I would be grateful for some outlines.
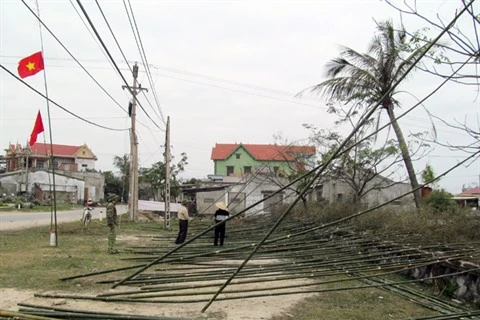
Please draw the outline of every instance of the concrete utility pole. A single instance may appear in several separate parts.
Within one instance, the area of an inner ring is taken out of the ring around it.
[[[166,130],[165,156],[165,170],[166,174],[165,181],[165,228],[170,228],[170,163],[171,159],[170,152],[170,120],[168,115],[167,119]]]
[[[28,143],[28,141],[24,150],[23,150],[26,156],[26,168],[25,185],[25,190],[27,197],[28,195],[28,184],[29,164],[29,156],[31,153],[31,149]]]
[[[141,88],[140,84],[137,88],[138,66],[136,61],[133,67],[133,79],[134,79],[132,87],[126,86],[122,86],[123,89],[127,89],[131,90],[133,96],[132,101],[129,108],[129,114],[131,118],[131,133],[130,137],[131,142],[130,165],[130,177],[129,200],[129,217],[131,221],[135,221],[137,219],[138,211],[138,142],[136,132],[136,101],[137,90],[149,90],[145,88]]]

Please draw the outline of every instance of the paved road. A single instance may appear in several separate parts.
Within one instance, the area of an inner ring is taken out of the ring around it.
[[[15,230],[38,226],[49,226],[51,222],[51,212],[27,212],[14,211],[10,212],[0,212],[0,231],[5,230]],[[79,221],[82,216],[83,209],[76,209],[78,210],[61,211],[57,211],[57,223]],[[105,219],[105,207],[95,207],[93,211],[93,219]],[[127,205],[117,205],[117,212],[120,214],[127,213]]]

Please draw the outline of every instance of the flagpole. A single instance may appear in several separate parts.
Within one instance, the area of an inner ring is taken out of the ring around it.
[[[50,245],[58,246],[58,237],[57,230],[58,232],[57,222],[56,199],[55,176],[55,169],[53,159],[54,159],[53,150],[53,145],[52,132],[51,121],[49,100],[47,80],[46,73],[46,67],[43,71],[44,79],[45,94],[46,98],[47,112],[49,130],[50,144],[50,164],[52,175],[52,185],[50,188],[53,186],[53,206],[51,206],[51,225],[50,227],[51,237],[54,232],[54,243],[52,243],[52,239],[50,239]],[[42,31],[42,26],[39,18],[39,30],[41,45],[41,50],[44,57],[44,49]],[[36,2],[37,14],[40,19],[40,12],[38,0]],[[54,228],[52,231],[52,215],[53,217]],[[51,189],[50,190],[50,194],[52,194]]]

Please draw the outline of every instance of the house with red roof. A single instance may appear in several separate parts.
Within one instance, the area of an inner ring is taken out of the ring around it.
[[[85,171],[95,169],[95,162],[97,158],[86,144],[79,146],[52,144],[36,143],[29,147],[24,147],[19,144],[10,144],[8,149],[6,149],[6,172],[21,170],[25,168],[28,161],[28,169],[46,169],[50,167],[50,163],[53,159],[53,166],[55,170],[72,171]]]
[[[466,189],[461,193],[456,196],[453,197],[453,198],[461,208],[470,208],[474,210],[480,210],[480,185],[479,187],[475,187],[467,189]]]
[[[104,198],[104,186],[105,180],[103,174],[94,170],[97,157],[86,144],[78,146],[55,144],[36,143],[31,146],[24,147],[18,144],[10,144],[6,150],[5,163],[5,172],[0,175],[1,188],[3,193],[26,193],[32,195],[39,200],[51,198],[53,177],[51,168],[53,164],[55,176],[57,201],[69,203],[81,203],[90,198],[96,202]]]
[[[211,181],[195,187],[185,186],[182,191],[188,198],[195,197],[197,201],[197,208],[199,212],[213,214],[216,210],[213,204],[220,200],[225,202],[231,212],[238,212],[256,203],[255,207],[249,209],[248,214],[259,212],[270,212],[284,203],[289,203],[294,200],[296,194],[294,188],[276,193],[279,188],[289,183],[288,175],[293,172],[309,170],[313,166],[317,148],[310,146],[285,146],[273,144],[222,144],[216,143],[212,149],[211,158],[214,163],[214,174],[208,176]],[[265,199],[264,203],[257,203],[261,199]]]
[[[268,144],[221,144],[217,143],[212,149],[211,158],[214,162],[214,175],[219,176],[243,176],[251,173],[270,172],[276,175],[287,176],[291,171],[305,170],[308,164],[312,164],[316,153],[316,148],[312,146],[299,146]]]
[[[282,188],[290,182],[289,173],[301,170],[310,170],[314,165],[316,151],[315,147],[307,146],[284,146],[268,144],[217,144],[212,149],[211,158],[214,162],[214,174],[208,176],[211,181],[201,185],[191,186],[183,186],[182,193],[189,198],[196,198],[198,211],[203,213],[212,214],[216,211],[214,204],[220,200],[226,203],[231,212],[240,212],[247,208],[246,214],[266,213],[273,212],[283,204],[290,203],[297,197],[298,193],[297,187]],[[354,195],[354,191],[351,185],[335,176],[323,175],[313,187],[307,196],[307,200],[318,204],[351,201]],[[408,193],[412,188],[408,183],[395,182],[385,177],[375,176],[368,183],[370,191],[362,197],[361,206],[371,207],[396,198]],[[392,206],[408,207],[413,205],[413,196],[409,195],[404,197],[392,204]]]
[[[461,192],[463,193],[458,194],[458,196],[471,197],[476,197],[480,198],[480,186],[472,188],[470,188],[463,191]]]

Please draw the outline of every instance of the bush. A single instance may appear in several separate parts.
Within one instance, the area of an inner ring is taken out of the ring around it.
[[[459,210],[459,208],[455,201],[452,199],[452,195],[443,189],[438,190],[433,190],[429,196],[424,199],[424,204],[432,209],[436,212],[450,212],[457,213]]]

